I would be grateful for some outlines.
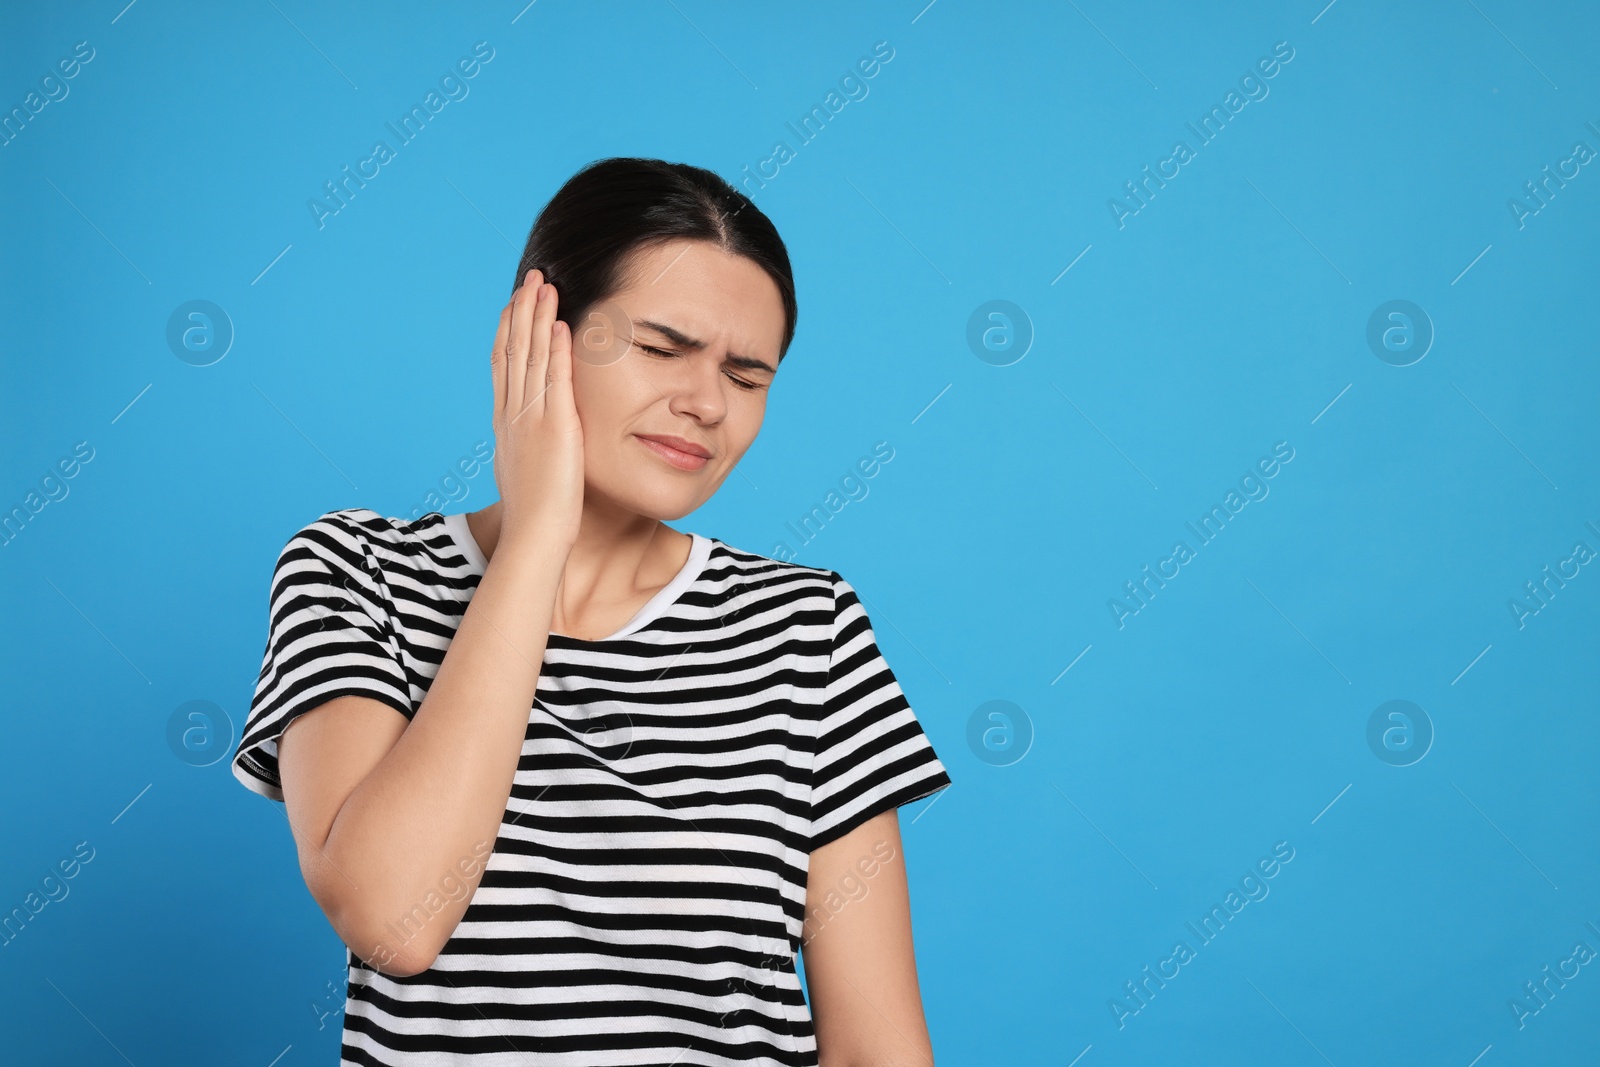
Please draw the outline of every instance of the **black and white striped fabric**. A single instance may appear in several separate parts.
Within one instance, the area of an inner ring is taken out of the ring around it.
[[[952,784],[881,653],[858,594],[838,572],[776,561],[696,533],[684,569],[615,634],[593,641],[550,635],[512,789],[496,841],[474,859],[485,871],[461,921],[431,968],[412,977],[389,977],[350,951],[341,1063],[360,1065],[512,1064],[522,1067],[817,1064],[815,1031],[794,963],[802,939],[810,853],[873,817]],[[355,507],[324,514],[290,538],[275,564],[265,656],[232,770],[251,791],[281,802],[276,740],[293,717],[341,694],[368,695],[410,719],[419,707],[487,564],[461,515],[396,519]],[[394,951],[466,884],[443,871],[439,889],[391,926]]]

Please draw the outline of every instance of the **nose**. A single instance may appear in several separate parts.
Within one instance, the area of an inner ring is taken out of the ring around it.
[[[680,373],[673,375],[668,384],[669,409],[676,415],[692,418],[704,426],[715,425],[726,415],[727,406],[724,384],[726,380],[721,371],[722,354],[705,349],[679,361],[676,368]]]

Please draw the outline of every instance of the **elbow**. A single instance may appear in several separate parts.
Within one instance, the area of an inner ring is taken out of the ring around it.
[[[383,974],[394,977],[412,977],[431,968],[442,950],[442,945],[435,942],[430,929],[408,930],[370,914],[342,928],[338,927],[341,937],[354,954]],[[345,935],[347,930],[353,937]]]
[[[399,925],[387,919],[381,905],[375,906],[348,893],[334,892],[330,886],[324,885],[313,890],[313,895],[339,938],[355,956],[383,974],[393,977],[412,977],[432,967],[442,948],[431,935],[433,931],[427,928],[411,929],[403,922]]]
[[[442,948],[426,936],[427,931],[417,931],[403,941],[392,924],[386,925],[370,920],[353,924],[349,927],[337,927],[342,939],[354,954],[379,972],[392,977],[412,977],[430,969],[436,960]]]
[[[398,953],[393,955],[375,954],[378,958],[366,961],[381,973],[391,977],[399,977],[406,978],[413,977],[430,969],[437,955],[422,953]]]

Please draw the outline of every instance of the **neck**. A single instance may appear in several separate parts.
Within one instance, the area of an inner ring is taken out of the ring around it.
[[[644,560],[663,546],[687,546],[691,538],[658,520],[630,513],[613,518],[603,516],[585,506],[580,522],[578,537],[569,555],[569,560],[590,561],[601,570],[632,560]],[[491,559],[501,536],[503,508],[500,501],[465,515],[467,523],[486,560]],[[678,553],[668,551],[668,555],[686,556],[686,552]]]
[[[590,501],[585,504],[578,536],[567,557],[557,597],[557,630],[565,633],[564,620],[585,615],[585,606],[620,601],[662,588],[682,570],[688,559],[693,538],[654,519],[631,512],[606,515]],[[467,525],[487,561],[491,560],[501,534],[502,504],[498,502],[466,515]]]

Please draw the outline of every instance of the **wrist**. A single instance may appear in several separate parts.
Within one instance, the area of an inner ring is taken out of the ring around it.
[[[546,527],[508,529],[502,528],[500,537],[488,562],[504,558],[506,562],[559,561],[563,565],[573,546],[573,538],[565,533]]]

